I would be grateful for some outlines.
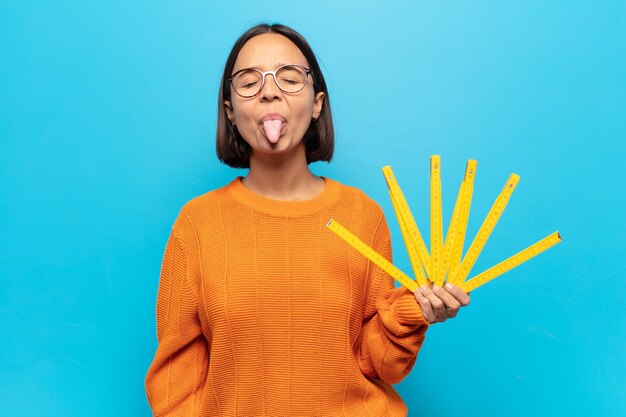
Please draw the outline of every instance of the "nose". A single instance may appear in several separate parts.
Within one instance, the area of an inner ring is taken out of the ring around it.
[[[261,100],[271,100],[275,98],[279,98],[282,93],[276,82],[276,80],[272,74],[265,74],[265,81],[262,89],[260,95]]]

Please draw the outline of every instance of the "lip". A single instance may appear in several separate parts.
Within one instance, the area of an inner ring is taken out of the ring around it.
[[[264,115],[260,119],[259,123],[261,124],[266,121],[269,120],[280,120],[286,123],[286,119],[281,114],[277,113],[268,113]]]

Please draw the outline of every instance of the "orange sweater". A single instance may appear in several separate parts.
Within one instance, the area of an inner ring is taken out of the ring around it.
[[[189,417],[194,416],[272,416],[407,416],[407,407],[391,385],[400,382],[413,368],[428,325],[413,294],[403,287],[394,288],[394,279],[325,227],[328,220],[333,217],[388,259],[392,260],[389,229],[381,207],[360,190],[325,177],[326,187],[320,195],[307,201],[283,201],[266,198],[247,189],[238,177],[225,186],[192,199],[183,206],[174,223],[164,254],[156,306],[158,348],[145,380],[148,399],[155,416]]]

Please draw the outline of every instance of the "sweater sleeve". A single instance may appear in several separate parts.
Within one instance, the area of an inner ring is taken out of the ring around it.
[[[174,228],[167,243],[162,264],[156,306],[156,314],[158,346],[152,363],[145,378],[145,385],[147,396],[155,417],[198,416],[208,368],[209,355],[207,342],[203,334],[197,311],[197,298],[195,291],[189,283],[189,262],[187,252],[183,243]]]
[[[428,324],[413,293],[404,286],[395,288],[393,278],[373,263],[370,263],[370,272],[368,277],[369,287],[366,297],[363,316],[363,323],[357,357],[362,372],[369,378],[378,378],[390,384],[398,383],[407,376],[416,361],[418,352],[424,340]],[[372,247],[388,260],[392,262],[391,241],[388,226],[382,214]]]

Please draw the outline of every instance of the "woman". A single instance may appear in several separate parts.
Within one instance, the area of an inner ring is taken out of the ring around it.
[[[391,261],[390,233],[381,207],[358,189],[315,175],[309,169],[310,162],[332,159],[334,137],[330,107],[325,82],[314,54],[300,34],[283,25],[258,25],[245,32],[236,42],[225,65],[220,91],[217,143],[218,158],[230,166],[249,168],[248,175],[186,202],[177,217],[164,254],[157,300],[157,332],[159,344],[146,378],[147,395],[155,416],[407,416],[407,407],[391,385],[401,381],[411,371],[429,325],[455,316],[460,307],[469,303],[469,297],[458,288],[423,288],[412,293],[404,287],[394,288],[393,279],[324,227],[332,216]]]

